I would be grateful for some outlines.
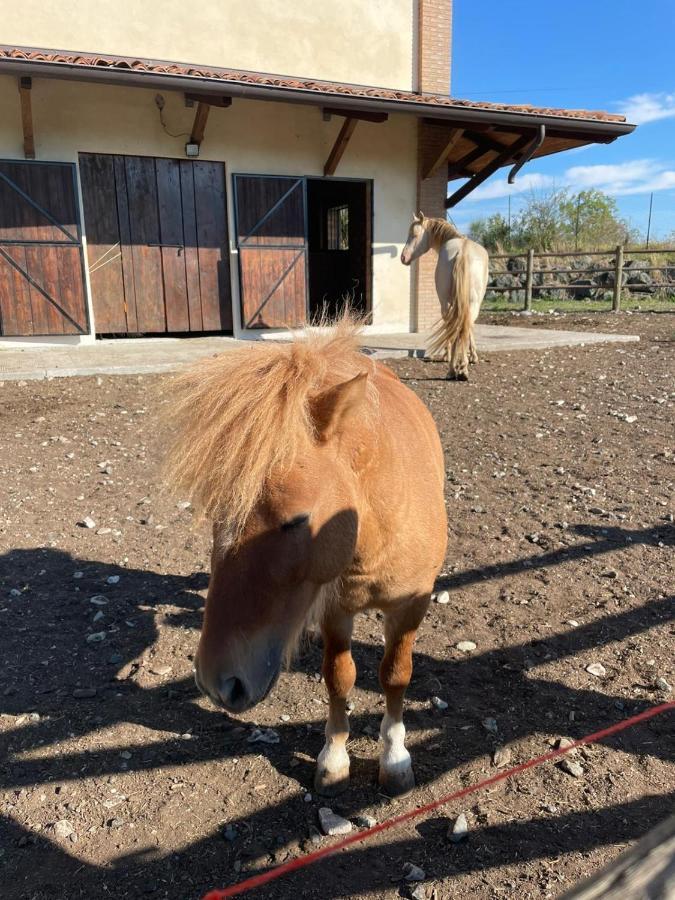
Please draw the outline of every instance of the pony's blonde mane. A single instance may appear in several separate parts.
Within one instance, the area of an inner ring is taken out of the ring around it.
[[[422,225],[429,234],[432,240],[436,244],[441,244],[451,239],[464,236],[453,224],[444,219],[438,218],[430,218],[425,216],[422,221]]]
[[[345,314],[333,327],[314,329],[288,343],[257,341],[226,352],[218,357],[202,360],[174,380],[170,420],[177,434],[167,458],[166,473],[170,485],[191,499],[198,514],[219,523],[236,539],[272,474],[289,470],[301,449],[316,438],[310,403],[320,392],[363,371],[372,371],[373,363],[358,350],[359,323]],[[370,378],[368,407],[375,405],[376,394]]]

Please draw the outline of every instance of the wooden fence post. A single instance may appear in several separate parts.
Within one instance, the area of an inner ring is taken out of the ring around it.
[[[525,296],[525,301],[524,310],[528,311],[531,310],[532,300],[533,273],[534,263],[534,251],[531,247],[528,251],[527,260]]]
[[[616,249],[615,272],[615,281],[612,306],[613,311],[619,311],[620,307],[623,269],[623,256],[624,252],[623,245],[618,245]]]

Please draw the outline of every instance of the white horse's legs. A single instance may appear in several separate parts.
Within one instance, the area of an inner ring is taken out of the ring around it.
[[[470,335],[469,352],[469,364],[477,364],[479,360],[476,348],[475,340],[473,330],[472,330]]]
[[[449,365],[448,378],[452,380],[459,380],[464,381],[468,380],[468,370],[470,358],[470,342],[461,338],[453,344],[448,346],[448,357]]]

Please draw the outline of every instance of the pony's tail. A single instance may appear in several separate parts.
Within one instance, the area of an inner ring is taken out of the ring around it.
[[[468,349],[471,330],[471,310],[470,306],[471,290],[471,283],[469,267],[469,254],[467,250],[467,239],[464,238],[454,262],[446,312],[435,326],[428,339],[427,354],[430,358],[441,359],[448,359],[448,349],[456,344],[461,352]]]

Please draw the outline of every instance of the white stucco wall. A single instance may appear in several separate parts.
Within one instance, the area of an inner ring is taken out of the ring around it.
[[[373,179],[373,327],[381,331],[409,330],[411,319],[410,270],[398,261],[416,198],[416,126],[413,117],[393,116],[384,124],[359,123],[335,176]],[[172,138],[162,129],[154,100],[156,91],[64,81],[34,79],[32,95],[36,160],[77,162],[79,152],[113,153],[184,158],[185,136]],[[235,333],[239,333],[238,267],[234,239],[234,215],[231,177],[233,173],[322,176],[323,167],[343,120],[339,118],[324,122],[319,108],[288,104],[235,100],[229,109],[212,108],[199,158],[222,161],[226,164],[232,284]],[[19,97],[15,78],[4,76],[0,78],[0,158],[23,158]],[[189,132],[195,111],[185,108],[182,94],[165,92],[164,118],[172,133]]]
[[[178,0],[69,0],[23,0],[19,3],[2,3],[1,44],[118,55],[251,70],[321,79],[411,89],[413,82],[413,26],[414,0],[294,0],[282,3],[275,0],[201,0],[198,4]]]

